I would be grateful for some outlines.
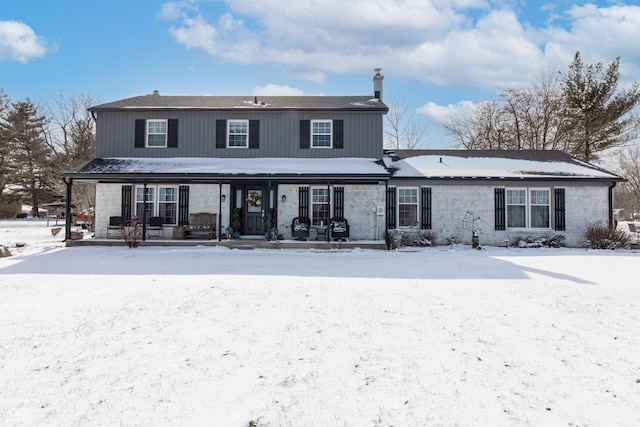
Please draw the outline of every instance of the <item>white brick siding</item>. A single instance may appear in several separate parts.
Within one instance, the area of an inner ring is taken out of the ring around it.
[[[554,194],[552,186],[534,184],[527,188],[550,188],[551,206],[550,214],[551,228],[542,230],[538,229],[519,229],[495,230],[495,207],[494,190],[497,186],[489,185],[448,185],[430,186],[432,190],[432,231],[436,237],[436,244],[444,244],[448,238],[454,237],[456,242],[471,244],[473,218],[479,218],[475,222],[481,245],[504,246],[506,239],[510,242],[529,237],[551,236],[560,235],[565,237],[565,244],[570,247],[580,247],[584,245],[584,234],[588,226],[592,224],[608,225],[608,186],[569,186],[555,187],[565,189],[565,212],[566,230],[557,232],[553,228],[554,212],[553,208]],[[473,217],[466,212],[473,212]]]

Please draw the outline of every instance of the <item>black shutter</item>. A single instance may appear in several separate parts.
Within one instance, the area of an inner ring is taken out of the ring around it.
[[[561,188],[555,188],[555,231],[566,231],[565,210],[565,189]]]
[[[334,212],[333,216],[343,218],[344,216],[344,187],[334,187]]]
[[[178,148],[178,119],[169,119],[168,121],[167,148]]]
[[[300,120],[300,149],[310,149],[311,129],[311,125],[310,120]]]
[[[495,188],[495,230],[506,230],[506,223],[505,192],[505,188]]]
[[[259,149],[259,120],[249,120],[249,140],[248,144],[250,149]]]
[[[135,135],[134,148],[145,148],[145,119],[135,119]]]
[[[189,206],[189,186],[181,185],[179,186],[178,205],[178,225],[183,225],[188,224]]]
[[[126,221],[131,219],[132,201],[132,185],[123,185],[121,188],[121,215],[122,221]]]
[[[308,210],[309,203],[308,199],[309,189],[308,187],[299,187],[299,207],[298,216],[303,217],[309,217],[309,208]]]
[[[387,229],[392,229],[396,228],[396,187],[389,187],[387,190],[386,211],[387,221]]]
[[[421,207],[422,211],[421,220],[421,229],[432,229],[432,189],[428,187],[421,187]]]
[[[338,149],[344,149],[343,124],[344,120],[333,120],[333,148]]]
[[[215,138],[216,144],[216,148],[226,148],[227,129],[226,120],[222,119],[218,119],[220,120],[216,120],[216,134]]]

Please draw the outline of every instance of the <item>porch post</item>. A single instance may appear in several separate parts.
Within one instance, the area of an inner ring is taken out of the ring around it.
[[[70,240],[71,230],[71,206],[72,190],[72,186],[73,178],[68,181],[63,178],[63,182],[65,183],[66,187],[65,215],[65,241]]]
[[[218,241],[221,241],[221,232],[222,234],[221,225],[221,220],[222,200],[222,182],[219,182],[219,202],[217,220],[217,226],[216,224],[217,229]]]
[[[145,179],[144,183],[143,194],[143,202],[142,223],[142,241],[146,241],[146,237],[147,209],[146,211],[147,205],[147,182]],[[134,196],[135,198],[135,193]]]
[[[328,194],[327,203],[327,211],[326,215],[327,215],[325,222],[326,227],[325,236],[326,242],[330,241],[330,229],[331,207],[331,183],[329,180],[327,183]]]

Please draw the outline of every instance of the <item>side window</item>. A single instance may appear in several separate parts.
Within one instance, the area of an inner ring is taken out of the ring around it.
[[[522,189],[506,189],[506,213],[507,227],[512,228],[522,228],[526,227],[526,190]]]
[[[228,148],[247,148],[249,139],[249,120],[227,120],[227,140]]]
[[[332,120],[311,120],[311,148],[332,148]]]
[[[530,189],[530,206],[531,228],[550,228],[550,192],[546,189]]]
[[[163,224],[177,224],[178,197],[178,188],[174,187],[158,187],[158,216],[163,217]]]
[[[410,226],[418,226],[418,188],[398,188],[398,225],[407,227]]]

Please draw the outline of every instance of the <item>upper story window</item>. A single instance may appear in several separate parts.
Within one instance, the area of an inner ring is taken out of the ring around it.
[[[178,119],[135,119],[134,148],[178,148]]]
[[[248,148],[249,132],[249,120],[228,120],[227,124],[228,126],[228,137],[227,139],[229,148]]]
[[[332,120],[311,120],[312,142],[312,148],[332,148]]]
[[[167,147],[167,120],[147,120],[147,134],[146,147],[160,147],[162,148]]]
[[[414,226],[418,225],[418,188],[398,188],[398,225],[406,227]]]
[[[510,228],[550,228],[550,190],[546,189],[506,189],[506,226]]]

